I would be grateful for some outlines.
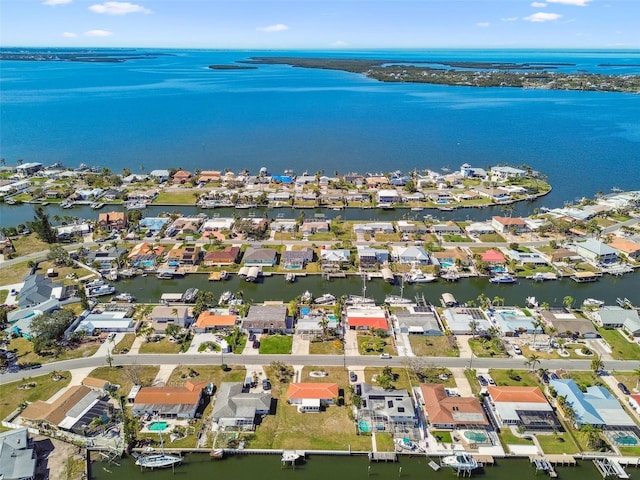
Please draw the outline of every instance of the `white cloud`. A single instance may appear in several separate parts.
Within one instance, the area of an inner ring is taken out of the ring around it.
[[[562,15],[554,13],[537,12],[529,16],[525,17],[524,16],[524,20],[537,23],[541,22],[554,21],[560,19]]]
[[[63,32],[62,36],[66,38],[76,38],[78,35],[76,33],[72,32]]]
[[[62,5],[71,3],[72,0],[46,0],[42,2],[43,5],[54,6],[58,5]]]
[[[84,36],[93,37],[106,37],[112,35],[112,32],[108,31],[109,30],[93,29],[95,30],[91,30],[84,32]]]
[[[491,25],[490,24],[489,22],[480,22],[476,23],[476,26],[483,28],[487,28]]]
[[[343,47],[348,45],[348,43],[344,41],[340,40],[338,40],[330,44],[330,46],[335,47]]]
[[[101,4],[96,4],[89,7],[89,10],[99,14],[116,15],[123,15],[131,13],[141,13],[150,14],[152,11],[140,5],[127,2],[108,1]]]
[[[543,2],[539,2],[535,1],[531,3],[531,7],[538,8],[543,8],[547,6],[547,3]]]
[[[507,22],[513,22],[518,20],[520,18],[516,17],[505,17],[500,19],[502,20],[500,21]]]
[[[587,4],[592,0],[547,0],[548,3],[554,3],[568,5],[579,6],[583,7],[588,5]]]
[[[289,28],[287,25],[283,24],[273,24],[275,25],[271,25],[264,27],[257,28],[257,30],[269,33],[279,32],[288,30]]]

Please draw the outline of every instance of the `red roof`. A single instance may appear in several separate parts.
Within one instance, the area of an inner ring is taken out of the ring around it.
[[[481,254],[481,257],[484,262],[493,263],[504,263],[505,259],[504,255],[498,251],[493,249],[491,249]]]
[[[348,316],[347,321],[349,327],[362,327],[388,330],[388,325],[386,317],[364,317]]]
[[[505,386],[491,386],[486,388],[494,403],[504,402],[511,403],[548,403],[547,399],[539,387]]]
[[[337,383],[290,383],[288,391],[288,399],[311,399],[328,400],[336,398],[339,393],[339,388]]]

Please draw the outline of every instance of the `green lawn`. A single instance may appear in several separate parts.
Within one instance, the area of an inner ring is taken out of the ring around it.
[[[566,432],[555,434],[544,434],[535,435],[542,449],[545,454],[572,454],[579,453],[580,450],[569,433]]]
[[[508,374],[509,370],[495,369],[491,369],[488,371],[498,386],[539,386],[538,376],[526,370],[513,370],[513,378],[510,378]]]
[[[1,291],[0,289],[0,304],[4,304],[8,296],[9,292],[9,290],[2,289]]]
[[[78,358],[82,358],[92,356],[98,349],[100,345],[98,342],[89,342],[69,348],[64,349],[58,356],[52,355],[39,355],[34,352],[32,342],[22,337],[10,340],[8,350],[14,352],[17,358],[17,362],[21,364],[27,364],[38,363],[42,364]]]
[[[65,387],[70,383],[71,375],[69,371],[57,372],[63,379],[54,382],[52,375],[44,375],[31,377],[27,376],[23,379],[19,381],[6,384],[0,386],[0,418],[4,419],[23,402],[33,402],[39,400],[46,401],[61,389]],[[35,384],[34,388],[22,389],[18,388],[19,386],[31,383]]]
[[[20,283],[24,281],[24,277],[28,274],[30,270],[27,264],[29,262],[25,261],[17,264],[11,265],[10,267],[4,266],[0,267],[0,285],[7,285],[11,284]]]
[[[640,359],[640,346],[635,343],[629,342],[618,330],[612,329],[598,328],[598,331],[611,347],[613,357],[618,360],[625,360]]]
[[[456,342],[453,336],[433,336],[409,335],[409,339],[413,353],[417,356],[436,356],[459,357],[460,353]]]
[[[504,237],[497,233],[492,233],[494,234],[482,234],[478,236],[479,240],[482,242],[504,242],[506,241]]]
[[[620,453],[624,456],[640,456],[640,447],[619,447]]]
[[[407,371],[404,367],[392,367],[392,374],[395,375],[395,380],[392,382],[393,388],[397,389],[410,391],[412,384]],[[383,367],[365,367],[365,381],[377,386],[377,382],[373,380],[373,378],[383,374]],[[413,385],[417,386],[417,382],[414,378]]]
[[[469,339],[469,344],[473,352],[477,357],[486,358],[506,358],[507,355],[501,340],[497,338],[487,341],[471,338],[473,339]]]
[[[182,386],[190,377],[193,381],[200,382],[207,382],[219,386],[221,382],[243,382],[247,375],[247,371],[244,367],[236,366],[229,366],[224,372],[219,365],[193,366],[180,365],[175,368],[171,374],[167,382],[167,386]]]
[[[579,387],[581,386],[585,388],[589,386],[598,386],[596,385],[607,387],[594,372],[590,371],[570,371],[563,374],[563,378],[570,378],[574,380]]]
[[[292,350],[293,337],[288,335],[271,335],[261,338],[259,350],[260,354],[290,354]]]
[[[155,204],[175,204],[194,205],[200,193],[196,190],[190,189],[180,189],[176,190],[166,190],[160,192],[153,202]]]
[[[444,431],[434,430],[430,433],[441,443],[452,443],[451,431]]]
[[[343,343],[338,339],[333,340],[329,340],[321,342],[317,342],[313,341],[309,343],[309,354],[313,355],[317,354],[332,355],[342,355],[344,350],[343,349]]]
[[[513,434],[509,428],[504,428],[499,435],[502,441],[505,446],[510,444],[517,445],[532,445],[534,444],[533,440],[528,440],[524,438],[521,438]]]
[[[28,235],[21,235],[12,239],[12,242],[16,251],[16,255],[21,256],[36,252],[40,252],[43,251],[48,252],[52,245],[41,240],[37,235],[32,233]]]
[[[481,387],[477,379],[476,373],[476,369],[469,369],[465,368],[464,373],[471,387],[472,391],[473,394],[476,395],[480,393]]]
[[[378,355],[381,353],[388,353],[392,355],[396,353],[393,346],[392,337],[388,337],[384,338],[376,336],[372,336],[367,334],[358,334],[357,338],[359,353],[362,355]]]
[[[139,353],[142,354],[175,354],[180,353],[181,349],[181,344],[177,342],[171,342],[168,337],[163,337],[160,341],[156,342],[141,342]]]
[[[127,333],[121,341],[116,344],[112,351],[113,354],[127,353],[131,348],[135,340],[136,336],[134,333]]]
[[[112,384],[120,386],[118,393],[126,395],[129,393],[134,384],[138,384],[148,386],[153,382],[159,370],[159,366],[133,365],[124,366],[110,367],[107,366],[95,368],[88,376],[108,381]]]

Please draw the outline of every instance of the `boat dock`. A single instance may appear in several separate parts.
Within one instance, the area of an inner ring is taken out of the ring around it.
[[[472,455],[474,459],[478,462],[479,465],[483,467],[488,465],[489,466],[494,466],[495,464],[495,460],[493,456],[489,455]]]
[[[603,479],[614,476],[620,479],[628,479],[629,475],[625,471],[624,469],[616,459],[606,458],[597,458],[593,460],[593,462],[597,469],[603,477]]]
[[[536,467],[536,473],[541,471],[547,474],[552,478],[557,478],[558,475],[550,461],[543,456],[535,455],[529,456],[530,462]]]
[[[572,275],[571,279],[578,283],[584,283],[595,282],[599,280],[599,275],[593,272],[581,271],[582,272],[577,272]]]
[[[368,455],[370,461],[379,462],[383,461],[386,462],[398,462],[398,455],[394,452],[370,452]]]

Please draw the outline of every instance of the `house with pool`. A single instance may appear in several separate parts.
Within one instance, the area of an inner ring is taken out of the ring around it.
[[[397,433],[402,432],[402,436],[409,436],[413,438],[418,438],[420,434],[416,431],[413,435],[407,435],[411,430],[419,428],[418,416],[412,398],[406,390],[386,389],[366,383],[359,384],[361,393],[361,404],[357,411],[357,424],[360,432],[367,433],[374,431],[380,432]]]
[[[490,386],[486,388],[488,396],[484,400],[497,424],[504,427],[523,427],[529,431],[562,431],[562,427],[546,397],[539,387],[521,386]]]
[[[189,380],[181,387],[159,386],[142,387],[138,385],[134,386],[128,397],[129,402],[132,403],[132,411],[134,415],[139,416],[147,414],[155,417],[164,418],[178,418],[187,419],[196,417],[199,407],[203,404],[205,391],[208,384],[207,382],[196,382]]]
[[[462,397],[456,394],[452,395],[442,384],[421,384],[417,392],[420,403],[427,418],[431,428],[446,430],[485,430],[489,428],[490,424],[479,401],[476,397]]]

